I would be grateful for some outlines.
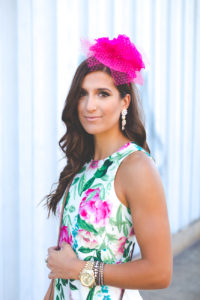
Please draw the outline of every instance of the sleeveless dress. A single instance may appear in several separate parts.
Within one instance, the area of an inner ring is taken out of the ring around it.
[[[130,154],[136,151],[143,151],[152,159],[148,152],[133,142],[129,142],[105,159],[99,160],[92,160],[84,164],[83,168],[75,176],[70,187],[63,213],[60,240],[60,245],[64,241],[70,244],[80,260],[90,261],[98,260],[110,264],[115,264],[124,263],[130,261],[132,249],[135,243],[135,236],[130,209],[121,203],[117,197],[114,187],[114,179],[118,168],[121,162]],[[122,289],[110,286],[98,286],[91,288],[83,287],[79,280],[69,280],[57,278],[55,281],[54,300],[120,300]],[[122,300],[138,300],[142,299],[137,289],[135,290],[126,289]],[[59,217],[64,197],[63,195],[60,205],[57,210],[57,214]]]

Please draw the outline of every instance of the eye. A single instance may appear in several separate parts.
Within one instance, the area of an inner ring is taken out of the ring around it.
[[[107,92],[103,91],[102,91],[98,93],[100,94],[99,95],[102,97],[107,97],[111,95]]]
[[[80,98],[86,95],[86,91],[82,89],[81,88],[80,94]]]

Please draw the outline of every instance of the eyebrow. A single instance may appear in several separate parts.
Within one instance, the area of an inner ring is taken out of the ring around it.
[[[100,91],[109,91],[111,94],[112,92],[110,89],[106,88],[98,88],[95,90]],[[81,89],[85,91],[86,91],[86,89],[82,87]]]

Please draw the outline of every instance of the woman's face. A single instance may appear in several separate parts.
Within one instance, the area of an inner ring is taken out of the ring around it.
[[[119,92],[115,86],[114,82],[112,77],[106,73],[102,71],[97,71],[87,74],[82,82],[81,91],[81,96],[79,100],[78,107],[78,112],[79,120],[86,132],[93,135],[115,130],[116,131],[120,131],[119,124],[120,113],[122,112],[123,108],[127,108],[126,100],[120,98]]]

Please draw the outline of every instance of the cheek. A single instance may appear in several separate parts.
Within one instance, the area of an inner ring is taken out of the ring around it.
[[[118,120],[120,116],[121,108],[119,103],[116,103],[114,102],[105,109],[106,115],[109,119],[115,121],[113,120],[117,121]]]

